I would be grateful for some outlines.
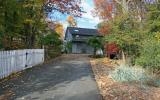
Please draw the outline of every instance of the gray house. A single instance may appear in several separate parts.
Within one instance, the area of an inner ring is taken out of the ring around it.
[[[72,46],[71,50],[69,51],[72,53],[78,53],[89,54],[93,54],[94,50],[93,47],[89,46],[86,42],[90,37],[96,36],[100,36],[98,31],[95,29],[80,28],[74,27],[68,27],[65,34],[65,40],[66,42],[70,42]]]

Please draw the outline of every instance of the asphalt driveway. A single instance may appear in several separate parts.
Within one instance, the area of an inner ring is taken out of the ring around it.
[[[0,83],[0,96],[2,97],[6,96],[6,100],[101,100],[101,97],[97,88],[95,80],[94,80],[92,71],[90,66],[89,59],[87,55],[77,55],[71,54],[73,55],[64,55],[54,60],[48,64],[41,65],[25,71],[18,77],[12,79],[5,82]],[[10,92],[10,94],[8,93],[6,92]]]

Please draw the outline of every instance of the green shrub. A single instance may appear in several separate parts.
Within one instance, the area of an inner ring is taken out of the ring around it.
[[[96,54],[96,52],[98,49],[102,49],[104,44],[103,38],[101,37],[91,37],[86,41],[87,43],[87,44],[94,48],[94,56],[98,56]]]
[[[67,53],[71,53],[72,49],[72,41],[70,41],[66,43],[65,46],[65,52]]]
[[[42,45],[43,44],[45,48],[45,56],[46,60],[55,58],[56,57],[60,55],[61,55],[62,47],[62,40],[60,38],[59,34],[51,30],[49,30],[47,34],[43,37],[42,38],[40,41]]]
[[[139,56],[136,60],[136,64],[143,66],[145,68],[155,71],[159,71],[160,69],[160,42],[159,42],[154,38],[149,38],[151,39],[147,39],[142,43],[142,47],[140,51],[140,58]]]
[[[59,49],[55,50],[53,47],[53,49],[49,49],[47,53],[47,60],[55,58],[61,55],[60,49],[58,50]]]

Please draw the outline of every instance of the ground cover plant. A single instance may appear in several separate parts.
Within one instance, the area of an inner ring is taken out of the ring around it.
[[[118,99],[123,100],[159,100],[160,98],[160,94],[159,96],[160,90],[160,88],[158,84],[157,84],[159,81],[159,79],[155,78],[154,75],[148,73],[145,69],[141,68],[130,67],[126,65],[119,65],[124,61],[120,60],[111,60],[107,58],[101,58],[99,59],[91,59],[91,63],[93,71],[95,75],[95,78],[97,82],[101,94],[103,98],[103,100],[114,100]]]

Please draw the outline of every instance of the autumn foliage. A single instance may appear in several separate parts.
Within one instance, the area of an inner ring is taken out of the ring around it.
[[[98,16],[102,19],[105,20],[111,20],[113,17],[113,13],[115,9],[114,8],[115,3],[114,0],[113,1],[111,0],[94,0],[95,6],[95,12],[97,15]],[[112,33],[110,31],[111,27],[108,23],[107,21],[104,21],[102,22],[98,25],[98,30],[100,33],[101,34],[104,36]],[[106,42],[105,46],[107,54],[109,57],[111,54],[115,54],[118,53],[119,49],[117,45],[114,43],[107,44]]]
[[[116,43],[110,43],[104,46],[107,46],[105,47],[107,52],[107,55],[110,56],[112,54],[117,54],[119,51],[119,49]]]
[[[94,0],[95,7],[94,14],[97,14],[94,16],[97,16],[103,20],[105,20],[103,22],[99,23],[98,28],[99,32],[103,35],[105,35],[110,34],[110,30],[111,26],[108,24],[108,20],[112,20],[113,18],[113,16],[115,8],[115,6],[114,8],[115,4],[114,0]]]
[[[109,1],[111,2],[108,1],[110,0],[94,0],[95,6],[95,14],[99,16],[100,18],[104,19],[108,18],[106,19],[111,19],[112,17],[113,12],[114,10],[113,5],[114,7],[114,2]]]
[[[77,23],[74,17],[73,16],[69,16],[67,17],[67,21],[69,25],[69,26],[73,27],[77,27]]]
[[[109,24],[104,23],[106,22],[103,23],[103,22],[98,25],[98,29],[99,33],[103,36],[105,35],[110,34],[110,28],[111,28]]]
[[[74,16],[81,16],[82,11],[80,6],[81,2],[81,0],[46,0],[44,8],[46,12],[52,12],[54,9],[54,11],[58,11],[62,13],[65,13],[70,14]]]

